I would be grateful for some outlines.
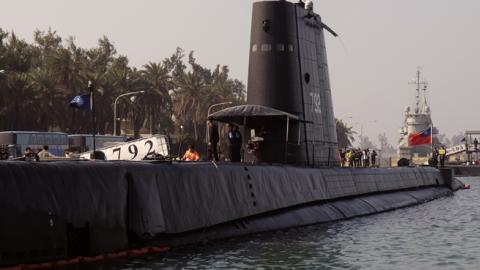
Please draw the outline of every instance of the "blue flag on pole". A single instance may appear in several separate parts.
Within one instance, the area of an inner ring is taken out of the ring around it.
[[[70,103],[70,106],[76,108],[82,109],[91,110],[91,95],[89,94],[85,94],[81,95],[78,95],[73,98]]]

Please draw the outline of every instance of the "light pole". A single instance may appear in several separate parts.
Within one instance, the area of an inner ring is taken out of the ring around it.
[[[182,125],[180,125],[180,139],[178,145],[177,157],[180,157],[181,153],[180,153],[183,143],[183,132],[184,126]]]
[[[138,91],[125,93],[118,96],[116,98],[114,102],[114,115],[113,135],[116,135],[116,124],[117,120],[116,111],[116,105],[119,98],[126,96],[140,94],[142,94],[146,92],[142,90],[143,91]]]

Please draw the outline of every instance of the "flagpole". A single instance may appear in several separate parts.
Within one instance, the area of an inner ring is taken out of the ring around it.
[[[434,147],[433,140],[433,125],[430,126],[431,131],[430,129],[431,139],[431,150],[433,156]]]
[[[94,89],[93,85],[91,81],[89,81],[88,84],[88,88],[90,92],[91,101],[90,104],[91,108],[92,126],[92,130],[93,146],[93,150],[92,157],[95,158],[96,146],[96,141],[95,137],[96,131],[95,114],[94,97]]]

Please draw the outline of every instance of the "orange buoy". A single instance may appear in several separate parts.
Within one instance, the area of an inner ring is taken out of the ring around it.
[[[470,189],[470,184],[464,184],[464,189]]]

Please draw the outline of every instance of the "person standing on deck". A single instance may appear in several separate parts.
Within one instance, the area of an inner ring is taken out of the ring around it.
[[[207,123],[208,129],[208,139],[207,158],[208,160],[212,160],[219,161],[219,159],[217,149],[217,145],[219,141],[219,135],[218,126],[214,123],[212,119],[208,119]]]
[[[55,157],[48,151],[49,149],[48,145],[44,145],[42,150],[38,153],[38,156],[40,159],[41,160],[46,158]]]
[[[345,147],[340,149],[339,148],[339,152],[341,163],[341,167],[345,167],[346,160],[347,148]]]
[[[228,128],[227,138],[228,142],[228,150],[229,158],[231,162],[234,162],[235,156],[235,146],[236,142],[233,127],[234,129],[234,125],[229,123]]]
[[[372,150],[371,157],[371,167],[375,167],[376,165],[376,158],[377,154],[375,150]]]
[[[439,153],[440,163],[440,167],[443,168],[444,166],[445,159],[446,155],[446,150],[444,146],[441,146],[438,152]]]
[[[238,126],[234,124],[229,124],[229,133],[228,131],[227,137],[229,144],[229,157],[231,162],[240,162],[241,160],[242,135],[238,129]]]
[[[243,143],[241,132],[239,131],[239,127],[236,125],[234,125],[233,128],[233,133],[235,141],[234,150],[234,159],[231,160],[234,162],[239,162],[241,161],[241,157],[242,141]]]

